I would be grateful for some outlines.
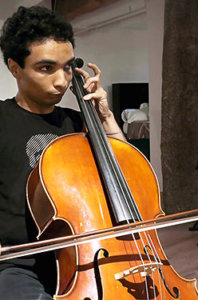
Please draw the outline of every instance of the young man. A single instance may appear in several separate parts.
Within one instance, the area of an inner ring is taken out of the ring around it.
[[[17,94],[14,98],[0,101],[0,237],[2,246],[25,243],[36,239],[36,229],[26,205],[25,189],[28,176],[37,163],[42,152],[49,142],[59,136],[69,133],[80,132],[84,126],[79,113],[73,110],[56,106],[60,101],[72,80],[71,64],[74,59],[74,40],[71,25],[60,19],[50,10],[37,6],[29,8],[20,7],[16,13],[4,23],[0,40],[0,45],[5,62],[17,82],[18,88]],[[53,253],[15,259],[0,263],[0,300],[22,300],[51,299],[56,282],[53,276],[55,268],[54,264]],[[95,64],[87,64],[94,73],[93,77],[83,70],[76,69],[85,79],[85,87],[89,94],[85,96],[85,100],[93,99],[105,131],[120,139],[125,140],[108,106],[107,95],[100,83],[100,71]]]

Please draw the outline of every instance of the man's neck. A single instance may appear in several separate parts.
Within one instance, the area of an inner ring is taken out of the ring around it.
[[[53,112],[54,108],[54,104],[53,106],[43,106],[35,104],[34,104],[31,102],[26,101],[22,100],[18,94],[17,94],[15,98],[17,105],[18,105],[22,108],[28,111],[38,114],[48,114],[52,112]]]

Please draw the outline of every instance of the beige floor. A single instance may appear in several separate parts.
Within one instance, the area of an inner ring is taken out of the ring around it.
[[[193,227],[194,223],[187,223],[189,224],[184,224],[167,228],[165,228],[158,230],[158,234],[161,243],[168,259],[172,266],[174,267],[178,274],[185,278],[189,279],[196,278],[198,281],[198,231],[189,231],[189,227]]]

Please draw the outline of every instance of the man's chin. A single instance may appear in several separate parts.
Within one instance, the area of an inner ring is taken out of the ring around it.
[[[49,95],[50,101],[51,99],[53,103],[54,101],[54,105],[55,104],[61,101],[64,94],[51,94]]]

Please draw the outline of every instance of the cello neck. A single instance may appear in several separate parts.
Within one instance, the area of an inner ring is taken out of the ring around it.
[[[137,220],[141,221],[142,220],[141,216],[124,177],[115,157],[109,142],[107,138],[98,115],[94,106],[93,105],[91,100],[85,101],[84,102],[83,98],[87,93],[83,86],[83,82],[82,78],[75,70],[75,66],[76,65],[72,66],[73,72],[73,77],[72,82],[77,100],[84,119],[85,124],[87,128],[88,133],[87,135],[93,152],[96,159],[98,168],[102,178],[103,184],[109,200],[112,209],[113,215],[117,224],[128,220],[133,221]]]

